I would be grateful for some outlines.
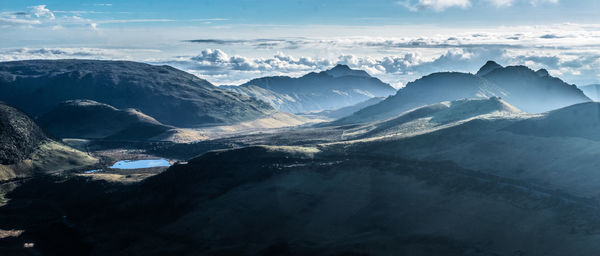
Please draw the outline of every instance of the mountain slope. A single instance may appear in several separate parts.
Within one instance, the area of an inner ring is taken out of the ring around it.
[[[136,110],[132,109],[120,110],[109,105],[89,100],[74,100],[61,103],[38,119],[39,124],[47,132],[52,135],[63,138],[75,138],[98,139],[110,137],[113,138],[119,137],[125,139],[147,139],[158,135],[172,128],[164,125],[152,118]]]
[[[310,73],[299,78],[295,78],[283,76],[273,77],[265,77],[252,80],[237,87],[227,87],[237,92],[258,98],[270,103],[279,110],[295,113],[318,111],[336,109],[356,104],[374,97],[386,97],[397,91],[389,85],[361,70],[353,70],[345,65],[338,65],[331,69],[317,73]]]
[[[89,247],[88,253],[95,255],[129,254],[134,255],[454,255],[568,255],[572,252],[582,255],[595,255],[600,248],[597,242],[599,228],[596,201],[529,183],[525,180],[512,179],[463,168],[449,162],[421,160],[417,161],[394,157],[383,158],[365,151],[354,152],[362,145],[350,145],[348,154],[315,147],[297,146],[258,146],[211,152],[182,164],[178,164],[130,189],[125,190],[83,180],[58,183],[40,182],[23,185],[11,198],[11,206],[22,206],[0,210],[0,223],[14,228],[29,227],[24,236],[46,255]],[[53,206],[44,208],[25,203],[36,199]],[[69,215],[67,223],[50,225],[47,220],[59,220]],[[32,224],[31,219],[41,215],[45,218]],[[38,191],[54,191],[49,195]],[[135,216],[135,221],[123,216]]]
[[[120,109],[134,108],[155,118],[162,123],[176,126],[187,127],[218,123],[230,123],[254,119],[274,111],[269,105],[263,102],[225,90],[219,89],[208,82],[192,75],[168,66],[156,66],[140,63],[123,61],[69,60],[32,60],[30,61],[0,62],[0,99],[16,106],[33,116],[40,116],[65,100],[88,99],[108,104]]]
[[[517,108],[496,97],[486,99],[467,99],[448,102],[444,102],[415,109],[407,112],[395,118],[383,121],[376,122],[347,131],[346,134],[354,134],[359,138],[369,138],[387,136],[412,136],[443,128],[447,125],[456,125],[456,123],[465,122],[473,118],[479,118],[488,115],[496,118],[515,115],[522,113]]]
[[[600,84],[591,84],[593,85],[588,85],[579,87],[588,97],[595,101],[600,101]]]
[[[431,74],[408,84],[394,95],[380,103],[363,109],[348,117],[333,123],[340,124],[367,122],[389,118],[415,108],[443,101],[450,101],[467,98],[484,97],[500,97],[510,104],[524,111],[534,113],[543,112],[578,103],[590,101],[583,93],[573,85],[567,84],[557,78],[549,76],[546,70],[535,71],[523,66],[516,66],[502,67],[494,62],[489,62],[477,73],[481,75],[451,72]]]
[[[0,181],[32,176],[37,173],[52,173],[86,166],[96,164],[97,160],[84,153],[51,140],[46,137],[38,126],[24,113],[10,106],[0,103]]]
[[[46,138],[41,129],[28,117],[23,113],[16,109],[2,103],[0,103],[0,165],[12,164],[23,160],[31,154]]]
[[[524,120],[507,127],[505,130],[516,133],[534,136],[551,137],[577,137],[591,140],[600,141],[600,103],[596,102],[588,102],[574,105],[545,113],[540,116]]]
[[[475,75],[462,73],[450,72],[444,73],[435,73],[424,77],[408,84],[397,92],[396,95],[389,97],[380,103],[370,106],[358,111],[352,115],[333,123],[336,124],[366,122],[385,119],[395,116],[412,109],[444,101],[449,101],[461,99],[478,97],[485,98],[502,95],[504,94],[502,90],[493,84],[482,78]]]
[[[433,128],[413,125],[398,124],[383,133],[391,136],[358,140],[354,142],[340,143],[339,147],[349,154],[367,154],[388,159],[400,158],[418,160],[450,161],[462,167],[498,176],[525,181],[551,189],[555,189],[579,196],[595,196],[600,190],[600,178],[597,174],[597,170],[600,165],[600,137],[597,132],[600,127],[600,106],[596,103],[583,103],[550,112],[542,115],[524,114],[486,117],[482,116],[445,126],[438,126]],[[410,129],[422,129],[423,132],[399,133]],[[344,146],[349,143],[353,143],[353,147]]]

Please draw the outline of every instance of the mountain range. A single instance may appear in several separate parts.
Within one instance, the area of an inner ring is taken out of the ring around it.
[[[73,60],[32,60],[28,61],[0,62],[0,100],[17,107],[34,117],[39,117],[64,101],[84,99],[91,100],[110,105],[120,109],[134,108],[152,117],[162,123],[182,127],[193,127],[212,124],[226,124],[255,119],[274,112],[271,106],[261,101],[226,90],[220,89],[203,79],[168,66],[155,66],[141,63],[122,61]]]
[[[379,103],[365,108],[347,117],[338,120],[333,124],[344,124],[366,122],[390,118],[412,109],[443,101],[450,101],[468,98],[500,97],[507,102],[524,111],[532,113],[539,113],[579,103],[591,101],[585,94],[574,85],[567,84],[558,78],[550,76],[546,70],[534,71],[524,66],[513,66],[503,67],[490,60],[475,74],[453,72],[433,73],[408,84],[394,95]]]
[[[16,108],[0,103],[0,177],[6,181],[22,178],[8,189],[10,193],[0,190],[0,217],[0,254],[33,255],[244,255],[472,255],[485,256],[508,255],[596,255],[599,250],[600,218],[598,214],[600,189],[600,103],[590,101],[578,88],[549,75],[544,69],[535,71],[523,66],[504,67],[489,61],[475,74],[451,72],[435,73],[414,81],[387,98],[371,98],[333,110],[316,111],[309,114],[342,118],[332,123],[255,131],[253,122],[271,125],[278,120],[293,119],[299,124],[306,124],[295,115],[286,113],[267,114],[272,108],[258,114],[259,118],[230,125],[250,127],[245,131],[191,143],[143,141],[129,144],[131,138],[146,140],[181,129],[152,116],[141,109],[114,105],[92,99],[80,98],[50,104],[35,120]],[[48,138],[45,132],[61,137],[79,136],[83,138],[124,141],[123,147],[97,144],[91,153],[110,160],[110,156],[163,158],[173,165],[163,171],[147,168],[85,171],[98,164],[98,159]],[[342,67],[306,76],[330,79],[372,79],[364,72]],[[121,183],[117,177],[141,174],[144,179]],[[36,70],[14,69],[11,74],[32,73]],[[244,95],[224,91],[250,100],[244,102],[261,102]],[[283,95],[264,84],[261,90]],[[20,78],[14,77],[12,84],[21,86]],[[142,90],[163,95],[165,91]],[[129,87],[142,86],[131,80]]]
[[[230,86],[226,87],[236,92],[262,100],[269,103],[275,108],[281,111],[295,113],[312,112],[337,109],[357,104],[375,97],[386,97],[395,93],[396,89],[378,79],[371,76],[366,72],[361,70],[354,70],[345,65],[340,64],[328,70],[316,73],[312,72],[303,76],[296,78],[286,76],[266,77],[254,79],[239,86]]]

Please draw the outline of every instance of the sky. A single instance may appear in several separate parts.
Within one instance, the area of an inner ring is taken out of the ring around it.
[[[0,0],[0,61],[73,58],[122,60],[171,65],[194,74],[217,85],[236,85],[257,77],[275,75],[299,76],[308,72],[328,69],[337,64],[346,64],[354,68],[362,69],[398,88],[428,73],[443,71],[474,72],[488,60],[494,60],[503,65],[526,65],[534,69],[544,68],[567,82],[581,85],[600,83],[600,19],[597,14],[600,9],[600,1],[590,0],[567,1],[563,0],[325,0],[266,1],[236,0],[165,1],[145,0],[122,1],[22,0],[18,1]]]

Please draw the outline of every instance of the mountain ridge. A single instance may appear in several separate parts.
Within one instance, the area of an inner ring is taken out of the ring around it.
[[[335,121],[331,125],[347,124],[374,121],[393,117],[411,109],[439,102],[456,100],[477,97],[499,97],[523,111],[535,113],[543,112],[578,103],[590,101],[588,97],[574,85],[567,84],[558,78],[550,76],[543,70],[534,71],[525,66],[513,66],[503,67],[494,62],[489,61],[477,72],[481,75],[457,72],[441,72],[428,75],[409,83],[394,95],[379,103],[365,108],[348,117]]]
[[[278,110],[296,113],[330,110],[350,106],[374,97],[386,97],[396,92],[396,89],[376,78],[371,76],[366,72],[362,70],[354,70],[349,68],[349,66],[340,64],[330,69],[319,72],[311,72],[300,77],[278,76],[255,78],[237,87],[229,86],[228,88],[237,92],[258,98],[269,103]]]
[[[0,99],[18,107],[33,116],[40,116],[59,103],[67,100],[88,99],[112,105],[120,109],[131,108],[138,109],[165,124],[187,127],[224,123],[232,123],[254,119],[275,111],[271,106],[261,101],[216,87],[207,81],[169,66],[157,66],[137,62],[63,59],[64,60],[39,60],[0,62]]]

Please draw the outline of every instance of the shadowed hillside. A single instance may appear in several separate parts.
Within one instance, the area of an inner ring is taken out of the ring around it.
[[[86,166],[96,164],[97,160],[90,156],[84,153],[51,140],[46,137],[41,130],[27,115],[16,109],[0,102],[0,181],[8,180],[18,178],[29,177],[38,173],[54,173]],[[0,187],[0,195],[3,193]]]
[[[27,115],[16,109],[0,102],[0,164],[6,165],[9,164],[13,164],[24,159],[30,155],[46,138],[41,130]]]
[[[139,140],[148,139],[159,135],[172,128],[164,125],[152,118],[136,110],[132,109],[120,110],[108,105],[89,100],[75,100],[63,102],[38,119],[38,121],[45,131],[54,136],[65,138],[103,139],[105,138],[131,140]]]
[[[168,66],[158,66],[126,61],[66,60],[31,60],[31,61],[0,62],[0,99],[16,106],[33,116],[39,117],[60,103],[67,100],[87,99],[108,104],[120,109],[135,108],[165,124],[184,127],[214,124],[230,123],[254,119],[274,111],[269,105],[263,102],[225,90],[219,89],[203,79]]]

